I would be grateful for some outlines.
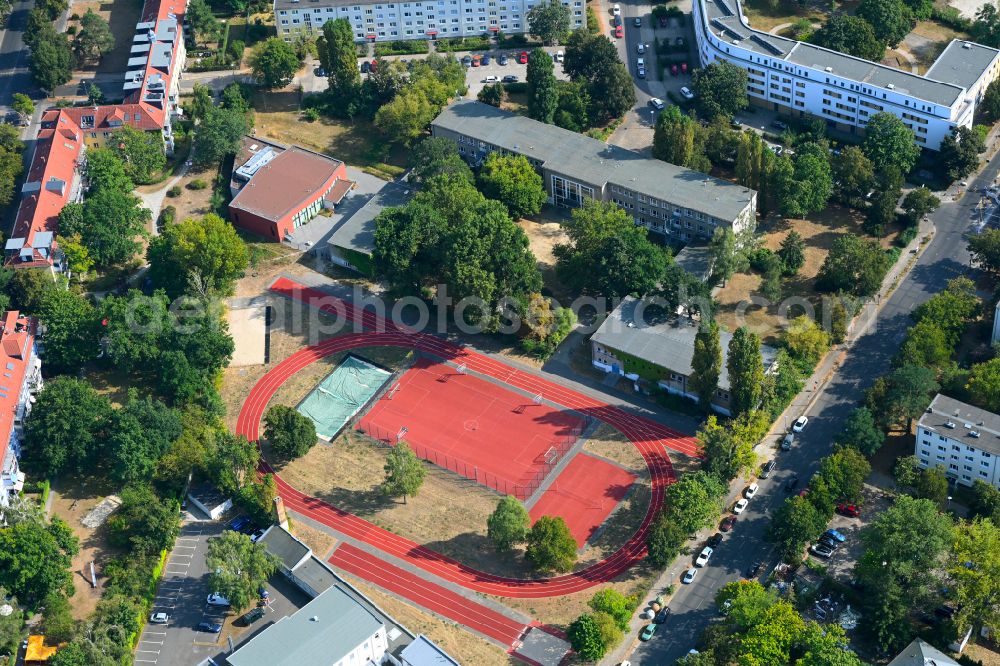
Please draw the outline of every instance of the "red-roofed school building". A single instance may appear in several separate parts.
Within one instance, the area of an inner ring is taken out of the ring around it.
[[[173,117],[178,114],[179,74],[187,60],[181,25],[188,0],[147,0],[132,39],[131,53],[123,87],[125,98],[123,104],[113,105],[51,109],[44,112],[12,233],[5,246],[4,265],[13,268],[45,267],[59,273],[66,269],[55,239],[58,229],[58,214],[67,203],[80,200],[86,149],[101,147],[110,140],[115,130],[127,125],[143,131],[157,132],[162,136],[166,153],[171,154],[175,146],[172,128]]]
[[[42,388],[41,363],[35,344],[36,321],[15,311],[6,311],[0,321],[0,523],[2,523],[3,508],[8,505],[10,496],[22,491],[25,475],[19,470],[20,440],[24,419],[30,411],[36,393]]]
[[[280,241],[295,229],[307,223],[323,209],[333,209],[356,184],[347,178],[346,168],[343,162],[296,146],[289,146],[255,136],[247,136],[242,140],[240,149],[234,160],[234,167],[230,187],[233,198],[229,206],[230,218],[234,224],[265,238]]]

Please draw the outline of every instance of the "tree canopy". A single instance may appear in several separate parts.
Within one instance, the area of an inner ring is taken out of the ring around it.
[[[695,103],[702,117],[710,119],[723,115],[731,117],[745,108],[749,104],[746,92],[748,77],[746,70],[727,61],[712,62],[704,68],[695,69],[692,76],[692,87],[696,96]]]
[[[851,234],[845,234],[835,239],[817,277],[817,287],[827,292],[843,292],[863,296],[870,296],[877,292],[890,265],[890,258],[875,241]]]
[[[150,264],[149,274],[155,285],[164,289],[169,296],[175,298],[187,292],[194,283],[203,292],[223,296],[231,294],[236,280],[243,275],[249,264],[249,254],[246,245],[230,223],[214,214],[209,214],[200,219],[189,218],[179,223],[167,225],[159,236],[152,239],[147,250],[147,258]]]
[[[543,49],[535,49],[530,52],[528,59],[526,80],[528,91],[528,116],[548,124],[553,122],[559,100],[559,93],[557,87],[557,82],[553,72],[553,60]]]
[[[534,6],[527,12],[528,32],[541,40],[546,44],[554,44],[569,32],[571,23],[570,10],[558,0],[549,0],[549,2],[542,2]]]
[[[37,397],[37,401],[25,422],[25,439],[28,444],[24,452],[26,468],[44,477],[54,476],[63,471],[81,471],[96,452],[111,414],[111,407],[107,398],[98,394],[86,381],[64,376],[48,380]]]
[[[727,357],[727,367],[730,386],[730,411],[735,417],[757,408],[763,396],[764,371],[759,337],[744,326],[740,326],[734,333],[729,345]]]
[[[810,41],[826,48],[876,62],[881,61],[885,51],[885,43],[878,38],[872,24],[862,18],[845,14],[834,14],[819,29],[812,33]]]
[[[914,24],[913,14],[908,6],[901,0],[862,0],[856,11],[856,16],[868,22],[872,27],[877,38],[892,48],[897,47],[911,30]]]
[[[872,163],[876,173],[884,173],[887,169],[896,168],[902,175],[910,171],[918,159],[920,152],[913,133],[898,116],[887,112],[880,112],[871,116],[866,128],[866,136],[861,148]],[[865,0],[871,2],[900,2],[900,0]]]
[[[300,65],[300,61],[294,47],[289,43],[278,37],[271,37],[255,46],[249,58],[249,64],[254,76],[265,89],[283,88],[289,84]]]
[[[424,480],[426,469],[410,448],[405,442],[400,441],[392,449],[387,457],[384,467],[386,476],[382,486],[383,493],[391,497],[403,497],[404,505],[409,496],[416,496]]]
[[[527,536],[526,558],[537,570],[544,571],[567,572],[571,570],[577,559],[577,544],[563,518],[558,516],[541,516],[532,527]]]
[[[309,451],[316,442],[317,436],[313,421],[293,408],[284,405],[274,404],[268,410],[264,419],[264,436],[278,455],[287,458],[300,457]]]
[[[483,164],[479,174],[479,182],[483,194],[489,198],[498,200],[506,206],[511,217],[517,219],[537,214],[547,198],[542,178],[523,155],[502,155],[494,151],[487,158]]]
[[[109,142],[109,146],[123,163],[125,172],[129,179],[137,184],[151,183],[155,175],[165,167],[166,161],[162,137],[157,133],[138,130],[128,125],[124,125],[113,132],[113,139]]]
[[[227,155],[235,154],[241,139],[249,130],[250,124],[244,110],[219,107],[210,107],[196,127],[191,160],[200,168],[206,168],[217,164]]]
[[[530,527],[530,518],[528,512],[518,500],[512,496],[505,496],[499,502],[496,508],[487,521],[487,535],[498,552],[508,552],[516,545],[524,542]]]
[[[72,591],[71,557],[78,551],[78,543],[75,537],[61,544],[56,532],[59,527],[34,521],[27,521],[0,530],[0,583],[30,608],[34,608],[50,594]]]
[[[233,530],[224,530],[222,534],[209,540],[206,562],[209,571],[208,584],[211,590],[229,600],[235,609],[243,609],[258,597],[258,589],[278,570],[279,559],[267,552],[263,543],[252,543],[249,536]]]

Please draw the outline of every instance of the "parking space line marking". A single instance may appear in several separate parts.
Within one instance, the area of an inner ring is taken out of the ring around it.
[[[141,659],[136,658],[135,660],[134,658],[134,662],[153,663],[153,664],[157,663],[157,660]]]

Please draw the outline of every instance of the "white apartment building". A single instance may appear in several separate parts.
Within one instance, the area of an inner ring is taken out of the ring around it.
[[[384,2],[380,3],[340,0],[275,0],[274,7],[278,35],[288,42],[297,34],[318,35],[327,21],[344,18],[350,21],[357,42],[374,42],[451,37],[479,36],[488,33],[525,33],[528,29],[526,16],[529,9],[546,0],[428,0],[413,2]],[[572,29],[586,25],[585,4],[583,0],[563,0],[562,4],[570,11]]]
[[[1000,416],[979,408],[939,394],[921,417],[918,423],[914,452],[922,467],[938,466],[942,468],[950,479],[970,487],[975,480],[982,480],[1000,488]]]
[[[919,146],[933,150],[958,126],[971,127],[975,108],[986,88],[1000,73],[1000,50],[969,42],[953,40],[923,76],[868,61],[810,44],[758,31],[749,27],[739,0],[694,0],[692,12],[699,60],[703,66],[716,61],[728,61],[748,71],[748,93],[751,103],[798,117],[809,115],[824,119],[829,126],[840,131],[862,134],[870,116],[882,111],[896,114],[914,133]]]
[[[25,474],[20,471],[18,459],[21,453],[21,438],[23,423],[35,400],[34,395],[42,388],[41,365],[35,342],[35,321],[13,310],[5,312],[0,320],[0,360],[3,364],[0,380],[0,525],[3,525],[3,508],[9,504],[9,498],[23,489]]]

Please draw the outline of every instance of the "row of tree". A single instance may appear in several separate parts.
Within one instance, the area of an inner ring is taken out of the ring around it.
[[[71,41],[67,36],[56,31],[54,25],[57,19],[68,7],[66,0],[47,0],[43,2],[36,2],[28,17],[24,33],[24,41],[31,49],[29,69],[35,82],[44,90],[51,92],[71,79],[73,69],[89,62],[97,61],[114,48],[115,40],[107,20],[90,9],[79,19],[79,25],[71,28],[75,35]]]

